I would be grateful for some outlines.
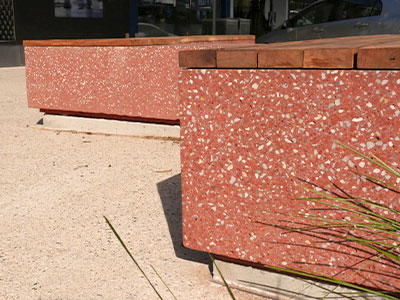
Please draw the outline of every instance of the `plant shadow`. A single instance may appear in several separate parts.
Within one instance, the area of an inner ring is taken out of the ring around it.
[[[181,174],[179,174],[158,183],[157,184],[157,188],[162,204],[173,245],[176,256],[182,259],[204,264],[208,264],[211,267],[210,261],[207,253],[200,251],[190,249],[183,246],[182,229],[182,207]]]

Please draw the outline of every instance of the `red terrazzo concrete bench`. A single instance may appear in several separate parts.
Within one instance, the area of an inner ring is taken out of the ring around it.
[[[61,40],[25,41],[26,75],[28,103],[29,107],[38,108],[43,112],[59,114],[111,118],[116,119],[150,121],[179,124],[178,75],[178,54],[179,50],[217,48],[238,45],[249,45],[254,44],[254,36],[191,36],[185,37],[119,39],[83,40]]]
[[[373,174],[392,183],[396,183],[394,176],[376,168],[369,162],[336,145],[336,139],[366,154],[372,152],[396,169],[400,167],[400,35],[361,37],[262,45],[238,49],[224,49],[181,52],[181,67],[188,68],[180,72],[182,189],[183,213],[183,240],[186,247],[216,254],[219,258],[261,267],[266,266],[284,267],[319,273],[371,287],[392,290],[400,290],[400,269],[384,261],[365,263],[370,257],[368,249],[357,249],[348,244],[339,244],[312,234],[308,236],[300,233],[285,234],[283,227],[291,226],[298,227],[296,215],[306,213],[315,206],[310,203],[292,200],[297,197],[312,196],[299,186],[311,182],[318,189],[326,188],[342,194],[332,184],[354,196],[371,197],[400,210],[399,198],[383,188],[377,188],[361,179],[351,171]],[[362,265],[364,270],[355,272]]]

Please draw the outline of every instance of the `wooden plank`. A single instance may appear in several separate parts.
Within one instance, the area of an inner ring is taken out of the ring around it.
[[[217,68],[216,59],[216,49],[208,49],[206,50],[184,50],[179,52],[179,66],[185,68]]]
[[[295,42],[249,46],[241,48],[240,51],[257,51],[258,55],[258,68],[353,68],[354,64],[354,52],[358,45],[363,45],[370,42],[363,42],[358,41],[354,43],[354,39],[345,38],[345,43],[340,39],[331,39]],[[217,68],[221,65],[218,60],[218,51],[217,54]],[[244,67],[245,61],[240,61],[241,65]],[[235,67],[232,62],[229,67]],[[246,67],[252,67],[252,65],[247,65]]]
[[[289,45],[285,45],[286,49],[301,49],[304,51],[303,64],[302,68],[329,68],[350,69],[355,67],[355,56],[358,52],[360,47],[378,43],[388,43],[399,38],[398,36],[392,35],[379,35],[377,36],[367,36],[347,37],[328,39],[294,42]],[[276,45],[273,47],[283,47],[284,45]]]
[[[400,69],[400,39],[394,42],[360,48],[358,52],[357,59],[357,68],[362,69]]]
[[[287,49],[283,46],[274,46],[277,44],[257,44],[255,45],[237,46],[230,49],[224,48],[217,52],[237,51],[246,51],[245,58],[251,62],[245,67],[246,61],[239,62],[245,68],[253,68],[255,61],[254,52],[257,52],[257,68],[301,68],[303,60],[303,51],[300,49]],[[230,59],[234,59],[233,55],[238,55],[237,53],[235,54],[225,54],[224,58],[220,59],[228,59],[226,56],[231,56]],[[229,67],[233,68],[236,64],[230,63]],[[249,53],[252,57],[246,57]]]
[[[383,35],[381,36],[365,36],[349,37],[334,39],[329,39],[325,44],[312,44],[304,48],[304,53],[303,68],[326,68],[351,69],[357,67],[356,56],[360,48],[369,45],[390,43],[392,41],[398,39],[398,36],[392,35]]]
[[[385,43],[394,41],[399,39],[399,35],[370,35],[368,36],[356,36],[346,37],[332,38],[312,40],[308,40],[289,42],[276,43],[266,44],[258,44],[255,46],[261,46],[271,48],[285,49],[292,48],[304,49],[309,48],[322,47],[326,48],[347,47],[357,47],[370,45],[378,43]]]
[[[258,49],[258,68],[303,68],[303,55],[304,51],[301,49]]]
[[[397,39],[400,36],[392,35],[377,35],[373,36],[368,36],[346,37],[326,39],[300,41],[292,42],[269,44],[259,44],[252,46],[247,46],[240,49],[243,50],[253,50],[258,52],[258,68],[341,68],[350,69],[355,67],[354,57],[360,47],[367,45],[379,43],[387,43]]]
[[[327,39],[268,44],[245,45],[235,44],[234,43],[223,45],[223,49],[215,50],[197,50],[183,51],[179,54],[180,66],[187,68],[343,68],[347,69],[356,67],[354,59],[360,48],[368,46],[386,44],[400,40],[400,35],[378,35],[376,36],[368,36],[346,37]],[[142,46],[176,42],[176,37],[171,38],[117,39],[107,45],[137,45],[141,44]],[[196,37],[179,37],[181,42],[187,43],[196,41],[199,42],[206,38],[209,41],[217,40],[221,41],[222,36],[198,36]],[[98,42],[98,45],[108,44],[104,40],[82,40],[83,45],[93,45]],[[395,66],[391,65],[387,68],[392,68]],[[64,41],[68,46],[69,41]]]
[[[216,50],[216,60],[217,68],[257,68],[257,52],[256,50],[228,49],[221,50]]]
[[[170,45],[191,43],[210,42],[218,42],[241,41],[249,41],[249,43],[254,43],[255,39],[255,35],[224,35],[208,36],[186,36],[139,38],[128,38],[106,39],[82,39],[60,40],[27,40],[23,42],[23,46],[50,46],[54,47],[59,46],[81,47],[100,46],[139,46],[162,45]]]
[[[120,38],[122,39],[87,39],[65,40],[27,40],[23,41],[23,46],[49,47],[78,47],[101,46],[129,46],[131,42],[130,39],[126,39]]]
[[[326,49],[316,48],[314,49],[305,49],[304,51],[303,68],[313,68],[322,69],[326,68],[343,69],[352,69],[354,66],[354,56],[355,50],[352,48],[348,48],[336,49],[338,48]]]
[[[224,48],[220,51],[249,51],[246,53],[250,53],[254,56],[254,52],[257,52],[257,68],[301,68],[303,59],[303,51],[298,49],[285,49],[284,47],[280,47],[276,49],[270,44],[256,44],[258,45],[246,46],[238,46],[231,49]],[[254,64],[254,58],[252,56],[250,65],[247,67],[252,67]],[[243,65],[245,62],[242,62]]]

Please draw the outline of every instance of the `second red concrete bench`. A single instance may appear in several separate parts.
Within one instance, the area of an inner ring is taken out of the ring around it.
[[[254,44],[254,36],[192,36],[184,37],[120,39],[25,41],[27,93],[29,107],[38,108],[44,112],[58,114],[100,117],[116,119],[148,121],[175,124],[179,123],[178,67],[178,52],[182,50],[195,49],[205,49]]]

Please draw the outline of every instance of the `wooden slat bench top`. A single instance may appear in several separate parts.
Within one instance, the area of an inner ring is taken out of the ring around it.
[[[201,36],[183,36],[142,38],[126,38],[104,39],[82,39],[60,40],[27,40],[23,42],[23,46],[31,46],[60,47],[62,46],[75,47],[110,46],[141,46],[164,45],[171,45],[192,43],[213,42],[247,41],[246,40],[255,42],[255,35],[216,35],[212,36],[206,35]]]
[[[355,68],[364,69],[400,69],[400,35],[372,35],[366,36],[346,37],[292,42],[265,44],[257,44],[253,46],[239,46],[227,48],[207,50],[192,50],[180,52],[180,67],[189,68],[280,68],[351,69]]]

